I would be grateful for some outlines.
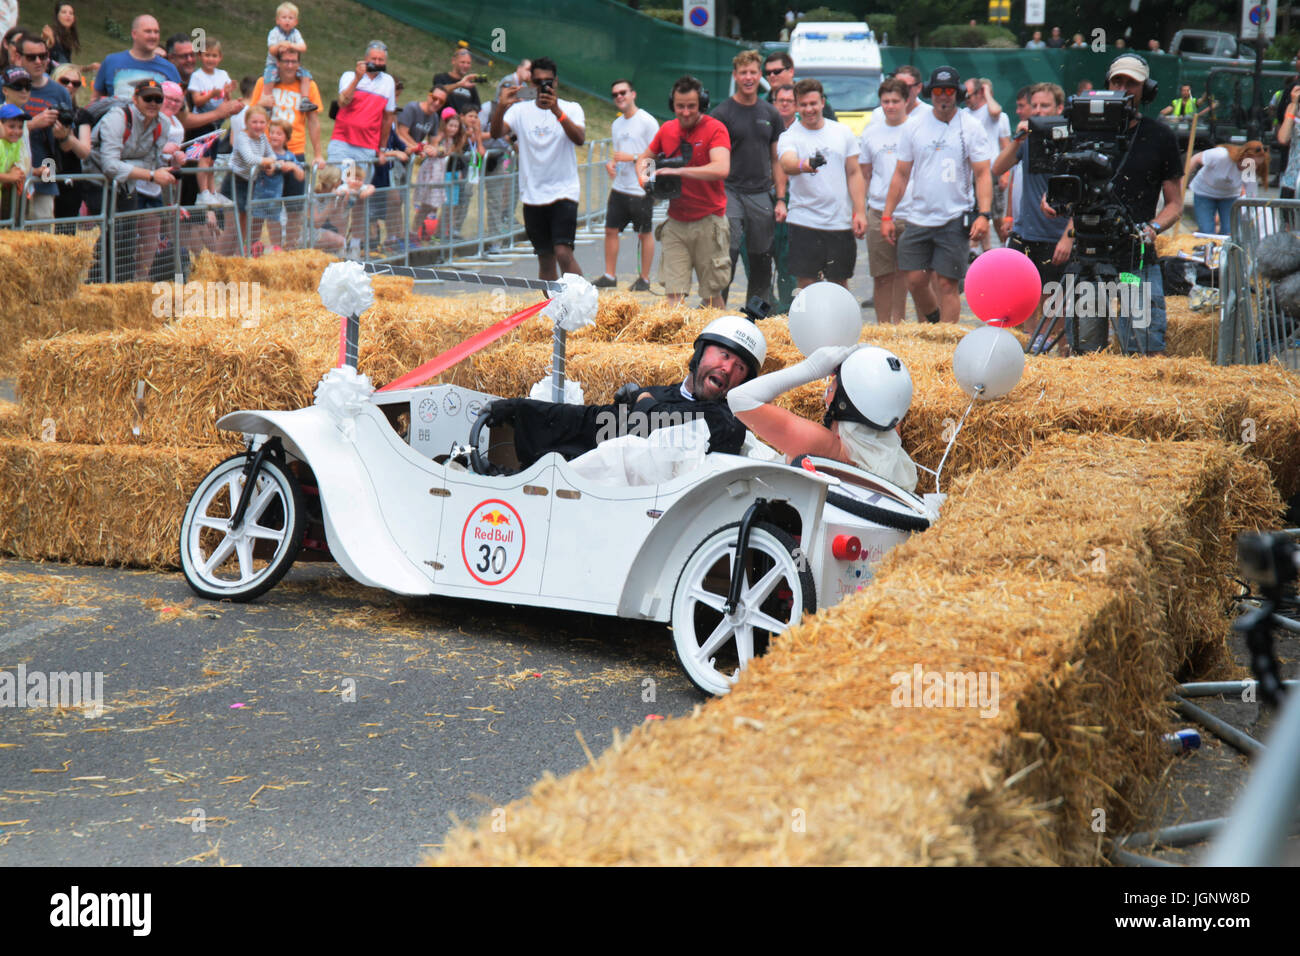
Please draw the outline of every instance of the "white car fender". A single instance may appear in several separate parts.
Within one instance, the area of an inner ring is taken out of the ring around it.
[[[225,415],[217,422],[219,428],[281,438],[287,453],[308,463],[316,476],[331,556],[352,577],[365,585],[410,595],[432,594],[432,581],[417,569],[388,533],[373,484],[354,440],[348,436],[347,426],[356,422],[341,422],[319,405],[292,411],[241,411]]]
[[[671,603],[678,576],[691,553],[712,531],[731,522],[739,521],[758,497],[787,501],[800,515],[803,530],[801,548],[808,553],[818,553],[823,545],[822,515],[828,486],[837,483],[835,479],[776,463],[757,462],[736,456],[723,456],[735,460],[735,467],[711,474],[704,480],[676,492],[677,481],[666,484],[656,507],[663,513],[643,544],[626,580],[618,608],[618,616],[668,621],[671,615]],[[820,562],[811,562],[815,574]]]

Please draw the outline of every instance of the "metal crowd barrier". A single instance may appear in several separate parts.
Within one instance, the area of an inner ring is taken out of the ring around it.
[[[1292,316],[1283,311],[1276,300],[1273,283],[1259,278],[1255,254],[1261,239],[1276,232],[1297,230],[1300,226],[1300,200],[1242,199],[1233,204],[1231,218],[1231,237],[1223,252],[1221,280],[1222,306],[1218,342],[1218,364],[1260,364],[1275,361],[1290,369],[1300,369],[1300,315]]]
[[[55,176],[61,186],[97,192],[100,212],[52,219],[32,219],[27,198],[14,203],[9,219],[0,220],[0,227],[73,233],[101,230],[88,282],[171,281],[177,273],[187,277],[194,257],[204,248],[223,256],[256,256],[275,249],[319,248],[349,259],[406,266],[533,255],[522,225],[517,153],[488,153],[497,163],[493,174],[453,173],[434,183],[416,183],[419,161],[390,164],[392,184],[350,204],[316,191],[320,168],[305,164],[305,194],[300,198],[253,198],[259,175],[250,176],[248,208],[241,213],[232,206],[182,204],[180,185],[163,188],[160,207],[126,209],[110,183],[97,173]],[[578,229],[587,232],[602,227],[610,181],[604,166],[612,152],[612,140],[591,141],[580,148]],[[214,173],[223,194],[233,198],[233,172],[221,164],[204,170],[189,166],[173,171],[178,179]],[[374,164],[352,164],[364,167],[368,181]],[[40,180],[39,170],[28,182]]]

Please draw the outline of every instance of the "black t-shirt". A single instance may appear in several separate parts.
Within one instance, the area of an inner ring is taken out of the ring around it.
[[[1159,121],[1143,116],[1139,121],[1134,139],[1126,156],[1119,166],[1115,181],[1116,194],[1138,224],[1149,221],[1155,216],[1163,182],[1170,180],[1182,180],[1183,166],[1174,131]]]
[[[450,89],[461,80],[448,73],[444,72],[433,76],[433,86],[446,86],[448,94],[448,104],[456,109],[458,113],[463,113],[471,107],[477,112],[481,107],[481,100],[476,86]]]
[[[784,128],[779,114],[774,106],[760,99],[753,106],[745,106],[730,97],[712,111],[711,115],[727,127],[731,140],[731,170],[725,184],[743,193],[761,193],[769,191],[773,188],[771,150]]]
[[[688,399],[681,391],[681,383],[671,385],[647,387],[641,390],[652,396],[635,404],[635,410],[648,416],[651,423],[656,422],[655,415],[661,416],[660,420],[688,422],[695,416],[702,416],[710,432],[709,452],[739,454],[747,432],[746,428],[735,417],[726,401],[712,401]]]

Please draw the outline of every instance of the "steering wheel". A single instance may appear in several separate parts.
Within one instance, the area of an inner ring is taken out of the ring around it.
[[[491,417],[491,405],[483,407],[473,425],[468,439],[469,449],[469,460],[471,471],[476,474],[489,475],[493,473],[491,464],[485,461],[479,451],[479,445],[481,430]]]

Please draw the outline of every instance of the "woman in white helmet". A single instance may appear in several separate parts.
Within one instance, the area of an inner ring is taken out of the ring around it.
[[[857,344],[822,347],[794,366],[755,378],[731,389],[726,397],[733,413],[751,431],[792,460],[805,454],[846,462],[877,475],[911,492],[918,481],[917,468],[903,449],[896,428],[910,406],[913,385],[907,367],[892,353],[880,347]],[[806,383],[828,377],[825,424],[818,424],[772,404],[782,393]]]

